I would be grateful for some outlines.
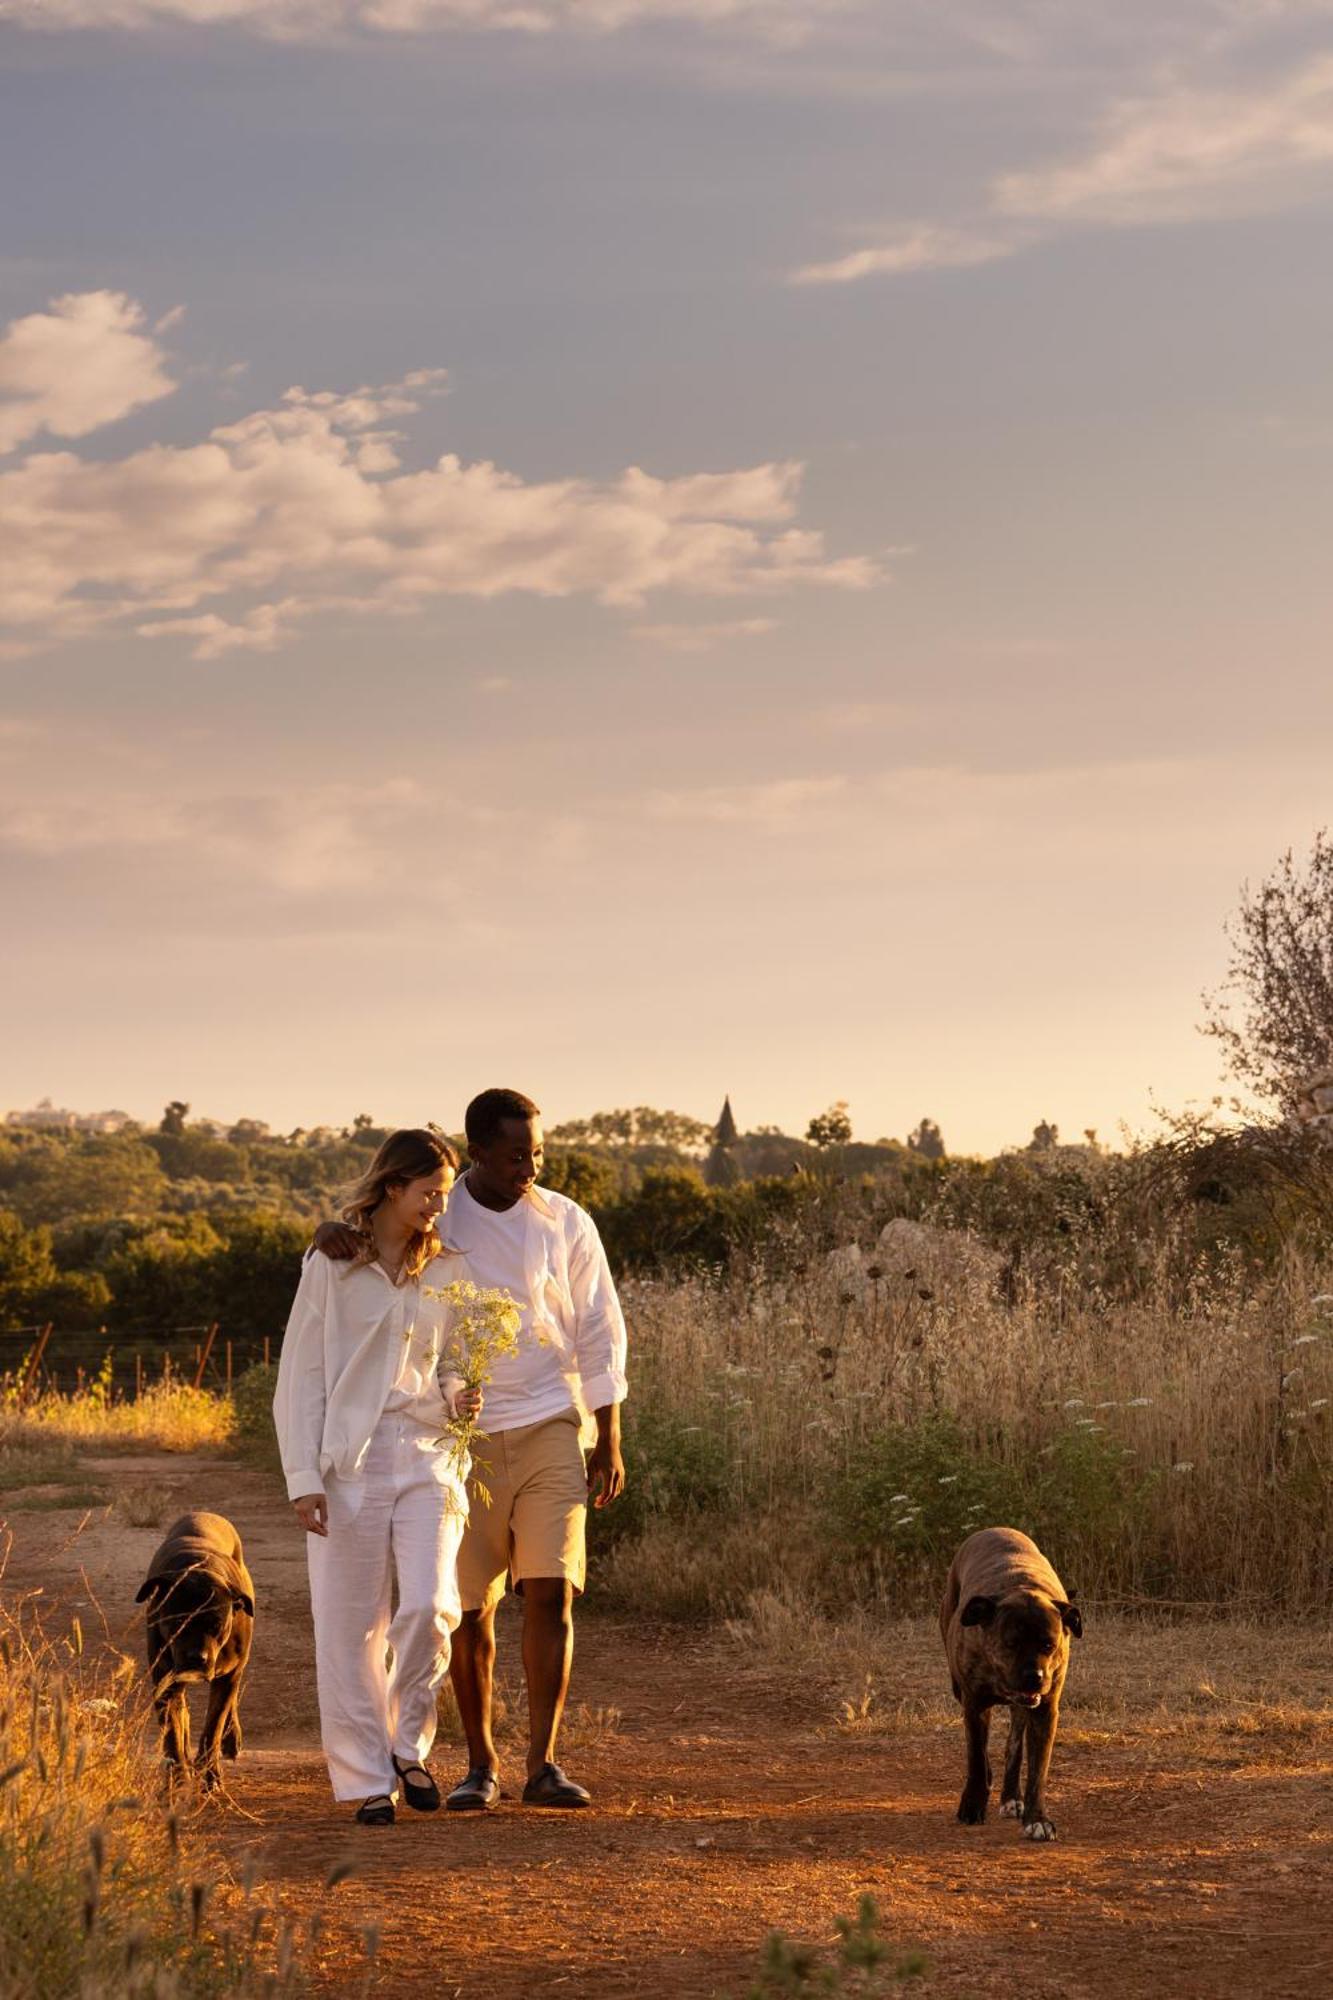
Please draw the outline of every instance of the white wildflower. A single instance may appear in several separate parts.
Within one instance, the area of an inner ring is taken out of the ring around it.
[[[937,1483],[943,1486],[955,1483],[960,1475],[944,1475],[939,1477]]]
[[[1293,1348],[1316,1343],[1321,1337],[1312,1333],[1300,1335],[1290,1343]]]
[[[1172,1469],[1174,1473],[1181,1474],[1187,1474],[1193,1471],[1194,1467],[1193,1462],[1186,1461],[1182,1461],[1175,1464]]]
[[[1137,1408],[1150,1407],[1152,1399],[1145,1396],[1130,1398],[1126,1405],[1127,1408]]]
[[[1118,1401],[1113,1399],[1105,1401],[1099,1402],[1093,1407],[1098,1411],[1103,1411],[1119,1407]]]
[[[1324,1408],[1328,1405],[1329,1399],[1325,1397],[1321,1397],[1312,1400],[1310,1406],[1311,1410]]]
[[[900,1492],[890,1496],[890,1504],[907,1503],[910,1499],[910,1495],[904,1492]]]
[[[1085,1399],[1081,1397],[1073,1397],[1065,1400],[1062,1406],[1066,1409],[1083,1408]]]

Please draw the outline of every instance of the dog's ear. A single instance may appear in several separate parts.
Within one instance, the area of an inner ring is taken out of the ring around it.
[[[1081,1612],[1078,1606],[1070,1602],[1057,1601],[1056,1607],[1066,1631],[1075,1637],[1081,1638],[1083,1634],[1083,1625]]]
[[[961,1627],[989,1625],[994,1617],[996,1609],[996,1601],[992,1596],[974,1595],[962,1607],[959,1620]]]
[[[135,1602],[140,1603],[150,1598],[155,1598],[164,1588],[169,1579],[157,1574],[150,1574],[145,1580],[136,1593]]]
[[[243,1610],[251,1617],[255,1617],[255,1606],[253,1597],[249,1593],[242,1591],[235,1591],[232,1597],[233,1606],[237,1609]]]

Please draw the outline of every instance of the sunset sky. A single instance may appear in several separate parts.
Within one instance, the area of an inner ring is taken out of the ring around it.
[[[1039,1117],[1107,1137],[1220,1087],[1216,1049],[1196,1031],[1241,887],[1333,819],[1330,509],[1333,424],[1333,3],[1322,0],[355,0],[0,0],[0,828],[6,968],[0,1111],[40,1097],[155,1116],[167,1097],[276,1125],[458,1118],[474,1088],[511,1081],[559,1118],[634,1101],[797,1129],[833,1098],[849,1098],[857,1136],[902,1135],[925,1113],[960,1152],[1024,1142]]]

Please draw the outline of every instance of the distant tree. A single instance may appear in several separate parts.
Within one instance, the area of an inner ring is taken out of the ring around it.
[[[940,1128],[934,1121],[923,1118],[907,1140],[908,1148],[922,1158],[932,1160],[942,1159],[947,1155]]]
[[[1253,890],[1244,885],[1239,910],[1226,927],[1231,956],[1220,992],[1203,996],[1206,1013],[1203,1032],[1221,1042],[1232,1076],[1263,1098],[1291,1101],[1308,1078],[1333,1066],[1333,837],[1323,828],[1316,834],[1309,858],[1300,863],[1289,848],[1270,875]]]
[[[375,1122],[369,1113],[357,1113],[353,1119],[351,1129],[354,1133],[370,1132],[375,1126]]]
[[[848,1144],[852,1137],[852,1126],[846,1100],[838,1100],[823,1112],[810,1119],[805,1136],[808,1142],[821,1151]]]
[[[589,1118],[567,1121],[551,1129],[548,1136],[553,1142],[567,1146],[621,1148],[655,1146],[685,1152],[700,1151],[712,1141],[712,1128],[702,1121],[678,1112],[645,1106],[595,1112]]]
[[[14,1212],[0,1208],[0,1325],[13,1330],[50,1320],[63,1325],[86,1326],[99,1322],[111,1298],[108,1286],[100,1273],[64,1272],[53,1255],[51,1230],[43,1226],[28,1229]]]
[[[1040,1152],[1051,1151],[1059,1145],[1059,1131],[1057,1126],[1044,1120],[1035,1125],[1027,1150],[1031,1152]]]
[[[174,1100],[167,1104],[158,1128],[161,1134],[174,1137],[183,1134],[190,1106],[186,1101]]]
[[[598,1209],[613,1199],[618,1192],[620,1177],[616,1166],[604,1156],[586,1150],[555,1148],[547,1154],[542,1176],[543,1183],[554,1191],[565,1195],[585,1208]]]
[[[227,1134],[228,1141],[235,1145],[245,1145],[268,1139],[271,1135],[269,1126],[263,1121],[250,1118],[243,1118],[230,1128]]]
[[[123,1134],[42,1139],[24,1148],[6,1174],[5,1201],[28,1223],[56,1224],[109,1217],[143,1217],[154,1214],[166,1201],[168,1184],[155,1150],[146,1141]]]

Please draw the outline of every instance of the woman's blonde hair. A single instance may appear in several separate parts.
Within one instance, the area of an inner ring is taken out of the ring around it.
[[[417,1179],[430,1177],[447,1166],[455,1175],[461,1164],[457,1151],[447,1138],[433,1129],[409,1128],[390,1133],[379,1147],[366,1171],[344,1192],[341,1219],[363,1237],[362,1247],[353,1261],[355,1265],[373,1263],[379,1254],[372,1226],[372,1216],[391,1189]],[[409,1240],[399,1275],[408,1279],[418,1276],[438,1245],[435,1231],[415,1231]]]

